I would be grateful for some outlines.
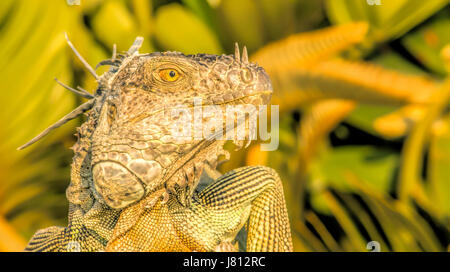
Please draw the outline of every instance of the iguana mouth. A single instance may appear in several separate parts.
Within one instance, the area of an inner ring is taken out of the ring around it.
[[[241,101],[245,102],[244,100],[254,97],[261,97],[263,100],[261,104],[261,105],[266,104],[270,101],[271,96],[273,92],[273,91],[269,89],[267,90],[261,91],[248,95],[234,99],[226,101],[225,101],[222,103],[213,103],[209,105],[227,105],[232,104],[232,103],[237,101]]]
[[[270,100],[271,96],[273,92],[271,89],[267,89],[269,90],[259,91],[259,92],[233,99],[225,101],[218,103],[204,103],[200,106],[202,107],[213,106],[235,105],[239,104],[233,102],[240,102],[238,101],[244,102],[241,104],[252,104],[244,101],[244,100],[249,99],[255,97],[261,97],[262,101],[261,105],[267,104]],[[129,120],[127,120],[127,123],[131,124],[136,123],[145,119],[151,116],[165,111],[174,109],[178,107],[179,106],[172,106],[174,107],[169,107],[159,110],[156,111],[143,113],[137,116],[136,116]],[[190,109],[196,107],[193,105],[186,105],[185,104],[186,108]]]

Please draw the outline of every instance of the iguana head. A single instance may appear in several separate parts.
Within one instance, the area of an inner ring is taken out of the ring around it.
[[[107,79],[106,92],[103,94],[96,128],[92,137],[92,160],[93,182],[96,191],[108,205],[114,208],[122,208],[165,185],[177,194],[195,188],[193,182],[198,179],[204,163],[214,164],[222,151],[223,142],[215,139],[206,139],[208,132],[195,139],[195,130],[202,129],[194,124],[194,115],[206,107],[215,105],[225,113],[227,105],[244,104],[255,105],[268,104],[272,91],[271,83],[268,76],[260,66],[249,62],[245,48],[241,59],[238,48],[235,55],[210,55],[206,54],[186,55],[176,52],[141,54],[134,52],[117,64],[112,74],[106,75]],[[191,134],[181,138],[173,134],[179,126],[190,127]],[[201,114],[199,122],[211,121],[211,117]],[[226,121],[219,120],[220,124],[226,127]]]
[[[196,131],[203,128],[194,123],[194,119],[201,122],[210,121],[214,117],[197,114],[208,106],[215,106],[225,114],[227,105],[246,104],[256,106],[269,103],[272,91],[272,87],[268,76],[263,69],[254,63],[249,63],[245,47],[241,58],[238,46],[234,55],[210,55],[206,54],[186,55],[176,52],[141,54],[137,52],[143,39],[138,39],[126,54],[100,63],[111,65],[110,70],[98,78],[99,86],[94,98],[89,116],[95,120],[90,138],[90,162],[84,162],[91,171],[90,186],[97,199],[116,209],[123,208],[164,187],[174,194],[178,194],[181,202],[189,199],[205,163],[211,164],[214,168],[218,156],[225,153],[223,149],[224,139],[208,138],[209,131],[199,135]],[[191,134],[179,138],[173,131],[181,127],[190,128]],[[219,120],[220,126],[225,130],[229,129],[225,120]]]

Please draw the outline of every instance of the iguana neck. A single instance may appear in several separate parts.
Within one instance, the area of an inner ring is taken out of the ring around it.
[[[225,156],[225,159],[228,160],[229,154],[223,147],[225,141],[219,140],[201,140],[190,152],[179,158],[172,168],[167,172],[164,183],[164,187],[167,189],[168,193],[175,195],[179,202],[184,206],[189,206],[195,190],[200,180],[200,176],[206,167],[212,169],[216,168],[221,155]]]

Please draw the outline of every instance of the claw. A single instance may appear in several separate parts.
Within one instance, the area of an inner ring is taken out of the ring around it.
[[[163,204],[167,203],[167,202],[169,199],[169,193],[166,189],[162,194],[161,196],[162,198],[161,203]]]
[[[230,153],[228,151],[224,150],[223,151],[223,152],[224,153],[220,154],[225,156],[224,160],[228,161],[230,158]]]
[[[150,195],[144,208],[149,209],[153,208],[154,206],[158,201],[159,200],[161,200],[161,203],[164,204],[168,201],[169,197],[169,195],[166,189],[164,188],[163,188],[159,190]]]
[[[250,146],[251,142],[251,141],[252,140],[248,139],[244,142],[246,142],[244,146],[244,149],[248,148]]]
[[[237,151],[241,149],[244,145],[244,140],[233,140],[233,142],[236,146],[235,152],[236,151]]]
[[[145,206],[146,209],[150,209],[153,208],[156,203],[158,199],[159,198],[152,198],[148,201],[147,202]]]

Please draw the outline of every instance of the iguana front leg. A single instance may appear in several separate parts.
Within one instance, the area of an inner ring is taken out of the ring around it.
[[[253,166],[240,168],[229,172],[219,178],[200,192],[194,195],[190,206],[186,207],[179,202],[175,195],[171,194],[168,201],[160,201],[150,208],[146,208],[147,199],[125,209],[121,214],[114,231],[113,237],[106,247],[106,251],[234,251],[233,247],[238,233],[245,224],[248,233],[246,251],[293,251],[288,217],[281,182],[275,171],[269,168],[260,166]]]
[[[241,213],[242,221],[246,222],[247,234],[247,251],[292,251],[293,247],[287,211],[283,191],[282,183],[277,173],[271,168],[259,166],[250,166],[236,169],[229,172],[221,177],[215,182],[208,186],[198,194],[199,201],[205,208],[217,211],[229,211],[230,215],[235,212]],[[249,213],[241,212],[250,209]],[[222,219],[224,225],[227,221]]]
[[[33,236],[24,251],[53,252],[69,252],[92,251],[103,251],[117,219],[119,216],[119,212],[113,210],[98,202],[91,208],[87,213],[83,215],[80,209],[72,204],[70,206],[70,214],[72,219],[67,227],[60,227],[54,226],[37,231]]]

